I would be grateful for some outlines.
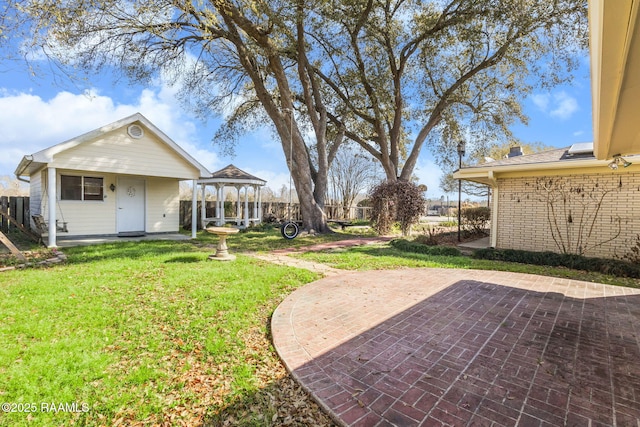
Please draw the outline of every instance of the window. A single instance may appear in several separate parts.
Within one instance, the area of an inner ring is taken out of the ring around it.
[[[89,177],[77,176],[61,175],[61,200],[103,200],[104,191],[103,178],[97,177]]]

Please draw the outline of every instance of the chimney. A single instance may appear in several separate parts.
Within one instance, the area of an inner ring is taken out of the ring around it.
[[[523,154],[522,149],[520,146],[516,146],[514,147],[510,147],[510,151],[508,155],[508,158],[516,157],[518,156],[522,156]]]

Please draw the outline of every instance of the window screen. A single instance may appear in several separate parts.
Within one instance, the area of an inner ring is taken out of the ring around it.
[[[97,177],[87,177],[77,176],[61,175],[61,200],[103,200],[104,191],[103,182],[103,178]]]
[[[73,176],[61,175],[61,200],[82,200],[82,176]]]
[[[91,177],[84,177],[84,200],[103,200],[103,178]]]

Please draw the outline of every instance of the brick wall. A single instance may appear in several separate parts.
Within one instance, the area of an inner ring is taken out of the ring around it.
[[[631,246],[635,245],[636,237],[640,232],[640,173],[625,173],[621,171],[613,173],[578,175],[498,179],[498,214],[494,222],[497,226],[497,248],[578,253],[583,250],[584,255],[611,258],[626,254]]]

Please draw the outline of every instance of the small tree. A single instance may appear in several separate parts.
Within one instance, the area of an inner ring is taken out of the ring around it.
[[[397,181],[385,181],[375,187],[371,193],[370,198],[372,205],[372,222],[375,229],[379,234],[385,234],[389,232],[394,222],[399,221],[403,236],[407,235],[411,226],[419,221],[420,215],[424,212],[426,204],[422,189],[417,185],[411,182],[399,180]]]
[[[349,146],[344,146],[338,152],[332,163],[329,172],[329,188],[331,192],[330,196],[341,204],[342,217],[348,218],[349,212],[359,194],[366,191],[374,181],[377,173],[381,171],[374,159],[356,148]]]

